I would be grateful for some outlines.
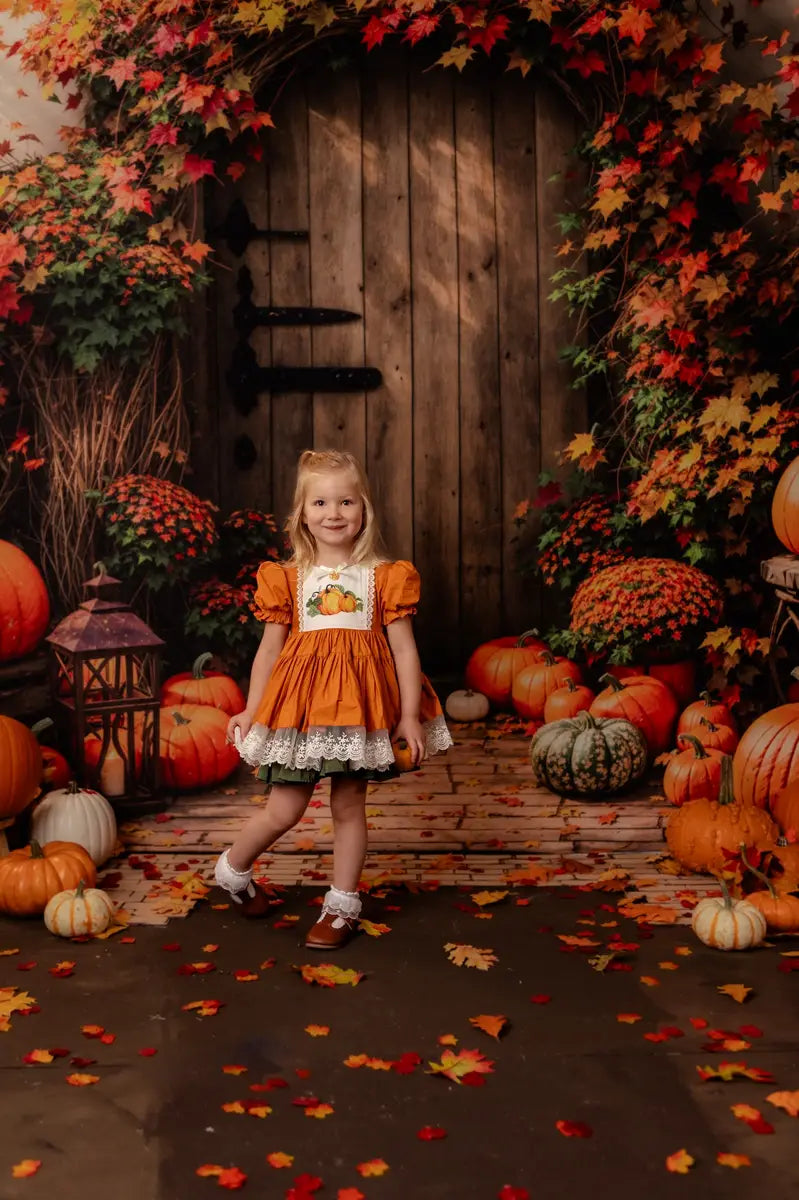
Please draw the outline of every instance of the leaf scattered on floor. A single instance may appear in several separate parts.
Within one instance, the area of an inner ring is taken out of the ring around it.
[[[481,970],[487,970],[495,964],[498,960],[492,949],[488,948],[478,948],[468,944],[447,943],[444,947],[450,960],[454,965],[471,967]]]
[[[751,1161],[747,1155],[724,1152],[718,1152],[716,1160],[719,1164],[736,1169],[746,1166],[751,1166]]]
[[[442,1053],[440,1062],[429,1061],[430,1073],[443,1075],[459,1084],[467,1083],[473,1086],[485,1082],[483,1076],[489,1073],[493,1073],[494,1063],[484,1057],[479,1050],[464,1050],[456,1052],[446,1048]]]
[[[501,1015],[481,1015],[469,1018],[470,1024],[484,1032],[495,1039],[499,1040],[500,1035],[508,1024],[508,1018]]]
[[[744,1003],[748,997],[753,991],[752,987],[741,984],[725,984],[717,987],[718,992],[729,996],[738,1003]]]
[[[593,1130],[587,1123],[579,1121],[558,1120],[555,1124],[557,1130],[565,1137],[588,1138],[593,1137]]]
[[[695,1160],[685,1149],[681,1149],[666,1157],[666,1168],[672,1173],[687,1174],[694,1164]]]
[[[12,1166],[11,1172],[12,1178],[26,1178],[36,1174],[39,1170],[42,1164],[41,1160],[25,1159]]]

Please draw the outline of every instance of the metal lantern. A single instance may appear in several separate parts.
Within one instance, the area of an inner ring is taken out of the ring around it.
[[[120,583],[96,564],[97,575],[83,584],[88,597],[48,635],[50,679],[56,718],[70,739],[76,776],[82,785],[96,788],[109,799],[121,815],[154,812],[165,806],[158,798],[160,658],[163,642],[125,603],[115,597]]]

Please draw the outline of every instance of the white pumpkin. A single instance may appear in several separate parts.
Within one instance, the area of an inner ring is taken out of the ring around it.
[[[487,716],[489,709],[489,699],[481,693],[470,689],[460,689],[452,692],[447,698],[445,705],[446,713],[454,720],[458,722],[467,722],[480,720]]]
[[[84,888],[82,879],[76,889],[69,889],[59,892],[50,899],[44,911],[44,924],[51,933],[64,937],[72,937],[102,933],[113,921],[115,914],[114,906],[106,893],[96,888]]]
[[[117,827],[113,809],[104,796],[94,790],[81,788],[72,780],[67,787],[49,792],[34,810],[32,821],[32,836],[42,845],[55,840],[75,842],[85,848],[97,866],[110,857],[116,845]]]
[[[764,940],[766,933],[766,919],[757,907],[745,900],[733,901],[722,880],[723,897],[707,897],[698,902],[692,913],[692,927],[697,937],[706,945],[722,950],[749,949],[757,946]]]

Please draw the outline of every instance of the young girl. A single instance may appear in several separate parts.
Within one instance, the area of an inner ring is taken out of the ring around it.
[[[287,564],[265,562],[259,569],[255,601],[259,616],[267,623],[254,660],[246,709],[229,720],[228,737],[271,789],[267,806],[255,814],[215,866],[215,879],[248,916],[262,915],[268,907],[266,895],[252,880],[252,865],[260,854],[301,819],[319,778],[330,776],[334,836],[334,882],[324,898],[321,915],[306,937],[305,946],[327,950],[344,944],[355,929],[361,906],[357,889],[367,849],[365,802],[368,782],[397,776],[392,739],[405,738],[415,763],[453,744],[438,699],[421,670],[410,619],[419,602],[419,576],[410,562],[385,560],[365,473],[351,453],[307,451],[300,456],[293,511],[287,524],[293,555]]]

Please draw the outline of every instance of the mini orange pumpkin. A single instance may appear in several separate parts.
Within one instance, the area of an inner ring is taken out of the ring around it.
[[[87,851],[76,843],[60,841],[49,842],[42,848],[34,839],[28,846],[11,852],[0,860],[0,912],[20,916],[42,914],[51,897],[63,890],[76,887],[82,879],[86,886],[93,887],[97,877],[95,865]]]
[[[404,773],[421,769],[420,765],[414,761],[412,749],[408,743],[404,738],[397,738],[392,740],[392,750],[394,754],[395,764],[400,772]]]
[[[555,657],[546,649],[540,653],[538,660],[526,666],[515,675],[512,686],[512,699],[513,705],[519,715],[528,720],[539,720],[543,718],[545,704],[548,697],[568,678],[580,683],[582,679],[580,668],[573,662],[563,657]]]
[[[574,718],[579,712],[588,710],[595,697],[595,693],[585,685],[575,683],[573,678],[567,677],[565,681],[549,694],[544,705],[544,723],[550,723],[557,720]]]
[[[687,745],[686,749],[672,755],[664,771],[663,782],[664,793],[673,805],[680,806],[696,798],[718,799],[721,785],[721,765],[724,754],[719,749],[706,748],[694,734],[680,734],[676,740]]]
[[[716,725],[727,726],[736,730],[735,718],[727,705],[720,701],[714,701],[710,693],[705,691],[700,694],[700,698],[690,704],[684,709],[679,718],[677,728],[678,733],[694,732],[703,719]]]
[[[768,929],[780,932],[794,932],[799,930],[799,896],[795,896],[789,891],[773,885],[766,875],[748,862],[745,846],[741,846],[741,858],[745,867],[765,885],[765,890],[759,890],[748,894],[746,900],[758,908],[765,918]]]
[[[526,666],[536,661],[541,652],[548,649],[547,644],[538,637],[536,630],[530,630],[518,638],[508,637],[494,639],[477,647],[469,659],[465,671],[465,681],[467,688],[483,693],[495,707],[510,708],[513,684],[516,674]]]
[[[728,754],[732,754],[738,745],[739,740],[737,732],[729,726],[715,724],[702,717],[698,726],[694,727],[691,732],[706,747],[720,750]]]

